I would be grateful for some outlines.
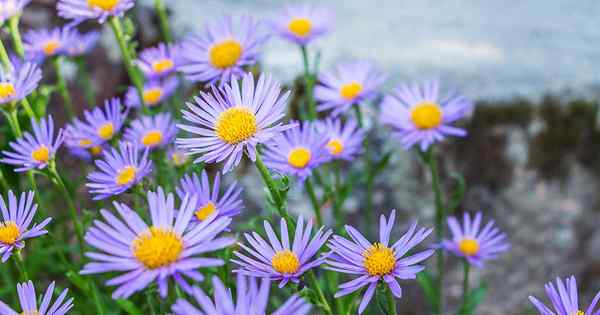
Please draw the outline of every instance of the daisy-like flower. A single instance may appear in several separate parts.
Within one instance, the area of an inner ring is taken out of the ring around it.
[[[175,91],[178,85],[178,81],[176,77],[172,77],[162,80],[152,80],[145,83],[142,95],[143,93],[144,104],[149,107],[154,107],[159,105],[171,97]],[[128,88],[125,98],[125,103],[128,107],[132,107],[136,108],[140,107],[140,101],[138,93],[135,87],[132,86]]]
[[[97,43],[100,38],[100,32],[96,31],[92,31],[85,33],[80,33],[74,30],[73,41],[67,44],[65,52],[68,56],[73,57],[83,56],[93,50]]]
[[[31,122],[33,134],[26,132],[19,138],[8,144],[15,152],[5,151],[2,152],[4,156],[0,162],[17,166],[20,166],[14,170],[17,172],[22,172],[34,169],[44,169],[50,161],[54,159],[56,152],[64,140],[63,129],[59,129],[57,136],[54,136],[54,123],[51,115],[46,118],[42,118],[39,123],[33,120]]]
[[[80,131],[69,133],[73,137],[68,140],[73,145],[78,144],[82,147],[87,148],[97,147],[111,140],[121,129],[128,115],[128,110],[122,108],[121,100],[118,98],[113,98],[109,100],[105,100],[104,107],[96,107],[91,110],[84,111],[85,123],[76,118],[69,126],[72,126],[72,131]],[[79,143],[73,143],[77,141]]]
[[[157,78],[167,76],[175,72],[177,67],[181,64],[179,53],[180,46],[167,45],[161,42],[158,46],[145,49],[139,54],[139,58],[136,62],[139,67],[147,78]]]
[[[330,32],[332,21],[332,16],[331,12],[325,9],[305,4],[299,5],[289,5],[285,7],[271,23],[272,30],[285,39],[303,46],[308,44],[314,40]]]
[[[179,128],[197,136],[190,138],[178,138],[176,142],[180,148],[187,150],[189,154],[203,154],[193,162],[215,163],[227,160],[223,168],[224,174],[238,165],[245,150],[252,161],[255,161],[255,151],[258,144],[266,142],[294,125],[283,125],[281,121],[285,115],[287,101],[289,92],[282,95],[279,83],[275,82],[270,75],[262,74],[255,87],[253,75],[249,73],[243,77],[241,91],[237,80],[232,80],[231,85],[227,85],[222,89],[218,89],[213,86],[211,95],[200,91],[200,97],[195,97],[195,103],[187,103],[188,110],[183,110],[183,117],[194,125],[178,124]]]
[[[500,232],[498,228],[494,226],[494,221],[489,221],[481,230],[482,213],[478,212],[473,218],[465,212],[463,218],[463,225],[454,217],[449,217],[447,220],[452,236],[452,240],[443,240],[441,245],[446,250],[459,257],[463,257],[472,265],[482,268],[486,260],[494,259],[501,253],[509,249],[510,245],[506,240],[506,234]]]
[[[197,268],[220,266],[225,263],[220,259],[203,257],[199,254],[215,251],[231,245],[236,241],[228,237],[217,237],[231,222],[231,218],[211,216],[197,225],[190,227],[189,223],[195,212],[196,197],[185,196],[176,214],[173,194],[166,194],[160,186],[156,192],[149,192],[147,198],[151,221],[150,225],[146,224],[138,214],[126,205],[118,202],[113,203],[122,220],[119,219],[107,210],[100,210],[105,222],[96,220],[84,237],[88,244],[102,252],[92,252],[85,255],[94,261],[85,265],[81,273],[88,274],[111,272],[123,272],[125,273],[106,282],[108,286],[119,286],[113,293],[113,298],[126,298],[148,286],[152,282],[156,280],[161,297],[167,296],[169,278],[173,278],[186,292],[192,291],[184,276],[198,282],[204,278]]]
[[[399,137],[403,147],[407,150],[418,143],[423,152],[432,144],[442,140],[447,136],[466,137],[466,130],[451,126],[453,122],[464,117],[466,112],[471,109],[473,103],[461,95],[456,94],[442,99],[438,95],[439,85],[437,81],[426,82],[421,86],[415,84],[411,86],[403,85],[385,97],[382,103],[381,121],[391,127]]]
[[[171,146],[167,151],[167,156],[170,163],[176,167],[180,167],[184,165],[188,162],[188,158],[184,150],[179,149],[174,146]]]
[[[290,281],[298,283],[303,273],[320,265],[325,261],[325,257],[313,258],[333,232],[322,227],[311,238],[313,223],[309,220],[305,228],[303,217],[299,217],[293,240],[291,245],[286,221],[282,218],[280,222],[281,239],[278,238],[268,221],[264,221],[264,227],[268,237],[269,244],[257,232],[245,233],[244,236],[252,248],[243,244],[239,244],[249,255],[237,251],[233,254],[238,258],[230,260],[241,267],[233,271],[249,276],[267,278],[271,280],[280,281],[279,288],[283,287]]]
[[[99,23],[103,23],[111,16],[123,16],[125,12],[134,6],[135,0],[59,0],[57,4],[58,15],[66,19],[71,19],[76,24],[89,19],[96,19]]]
[[[31,0],[0,0],[0,24],[3,24],[5,21],[14,16],[19,15],[22,13],[23,8],[31,2]]]
[[[178,195],[181,199],[187,194],[197,197],[196,211],[194,212],[195,221],[202,221],[215,213],[219,216],[223,216],[232,217],[240,213],[243,208],[243,204],[240,196],[243,189],[237,185],[237,182],[232,183],[227,189],[224,194],[220,195],[220,176],[217,172],[211,188],[206,170],[203,170],[200,178],[197,174],[185,175],[180,181],[180,185],[176,189]]]
[[[8,203],[5,203],[4,198],[0,197],[0,208],[2,216],[0,222],[0,256],[3,263],[6,262],[14,250],[19,250],[23,248],[25,244],[25,240],[46,234],[48,232],[44,228],[53,218],[47,218],[39,224],[35,224],[30,229],[29,227],[35,215],[38,206],[34,202],[34,193],[31,191],[27,193],[22,192],[19,198],[9,189],[8,196]]]
[[[26,33],[23,38],[25,53],[28,60],[43,61],[45,58],[66,53],[69,46],[77,39],[74,29],[66,27],[56,27],[50,30],[49,29],[31,30]]]
[[[90,193],[96,195],[93,200],[99,200],[123,193],[139,182],[152,171],[152,162],[148,158],[149,151],[147,148],[141,155],[137,145],[121,141],[119,144],[119,150],[112,148],[103,152],[103,159],[94,161],[98,169],[88,175],[88,182],[85,186],[89,187]]]
[[[375,95],[385,80],[385,75],[380,71],[376,67],[373,63],[365,61],[352,61],[354,62],[339,64],[333,70],[322,74],[318,78],[319,84],[315,89],[315,98],[320,103],[316,110],[321,111],[332,110],[332,115],[335,116],[345,112],[353,106],[371,100]]]
[[[328,139],[323,137],[316,129],[315,123],[309,122],[304,122],[303,124],[284,132],[282,136],[274,138],[267,146],[264,155],[265,165],[269,168],[284,174],[296,176],[301,181],[311,174],[312,170],[329,159],[329,154],[327,146]]]
[[[78,119],[75,119],[74,121],[68,124],[65,129],[65,145],[71,154],[81,159],[88,161],[100,156],[106,147],[106,144],[94,144],[93,139],[96,137],[91,137],[89,130],[90,126]]]
[[[362,151],[362,144],[364,137],[364,130],[360,129],[354,119],[348,119],[344,125],[340,119],[327,119],[324,121],[318,122],[317,129],[321,135],[327,139],[326,147],[329,152],[330,159],[336,159],[351,160]]]
[[[403,280],[415,279],[417,274],[426,267],[418,264],[428,258],[435,252],[431,249],[412,254],[407,257],[402,257],[425,239],[434,230],[421,227],[417,232],[417,223],[413,223],[409,229],[400,239],[390,246],[390,236],[395,220],[395,210],[392,211],[388,219],[382,214],[380,218],[379,242],[371,243],[358,231],[353,227],[346,225],[345,229],[352,240],[336,235],[327,243],[331,251],[327,258],[328,269],[359,276],[357,278],[340,285],[341,290],[336,293],[336,298],[350,294],[366,286],[366,290],[361,301],[358,312],[359,314],[363,312],[372,298],[379,281],[381,280],[388,286],[395,297],[400,298],[402,294],[402,290],[396,278]]]
[[[16,101],[20,101],[36,89],[42,77],[42,73],[39,67],[32,63],[28,62],[18,66],[13,66],[12,70],[6,71],[0,68],[0,106]]]
[[[51,302],[55,287],[55,282],[52,282],[48,287],[41,299],[42,303],[38,306],[36,292],[32,281],[17,284],[17,291],[21,308],[21,312],[17,312],[1,301],[0,302],[0,314],[7,315],[63,315],[68,313],[73,306],[73,298],[67,298],[68,289],[64,289],[52,305]]]
[[[178,69],[184,73],[188,80],[195,82],[206,82],[210,85],[220,80],[220,85],[227,83],[234,77],[244,75],[243,67],[255,64],[258,58],[259,50],[266,38],[258,31],[260,24],[248,16],[243,16],[239,18],[234,18],[229,15],[206,24],[206,32],[194,36],[184,42],[181,49],[182,64]]]
[[[227,315],[235,314],[240,315],[251,315],[266,314],[268,303],[270,287],[270,283],[268,279],[262,279],[259,284],[255,278],[248,277],[238,274],[236,282],[236,300],[234,301],[231,293],[231,289],[226,288],[219,278],[215,276],[211,279],[215,290],[213,300],[200,288],[194,287],[191,294],[200,308],[200,309],[184,299],[178,299],[172,307],[172,311],[174,315]],[[271,315],[307,315],[312,306],[297,295],[293,295]]]
[[[597,309],[598,302],[600,302],[600,291],[596,294],[591,303],[587,308],[585,312],[579,306],[578,292],[576,280],[573,275],[564,282],[559,278],[556,279],[556,288],[552,282],[547,283],[545,286],[546,295],[552,304],[552,309],[546,306],[532,295],[528,299],[534,304],[540,315],[599,315],[600,309]]]
[[[178,130],[170,113],[160,113],[154,116],[143,116],[133,121],[130,126],[125,132],[125,140],[136,144],[141,149],[146,148],[151,150],[168,145],[176,135]]]

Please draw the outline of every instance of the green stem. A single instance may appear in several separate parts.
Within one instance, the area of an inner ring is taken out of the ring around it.
[[[93,107],[95,103],[95,93],[92,80],[91,80],[89,72],[84,58],[78,56],[75,60],[78,68],[78,76],[81,80],[80,81],[82,88],[83,86],[86,102],[88,107]]]
[[[22,58],[24,57],[24,49],[19,28],[20,15],[15,15],[9,19],[9,28],[13,44],[14,49],[18,56]]]
[[[0,59],[2,63],[3,67],[5,71],[10,71],[10,70],[12,67],[9,56],[5,47],[2,41],[0,39]]]
[[[316,291],[318,296],[321,301],[321,307],[326,314],[333,315],[331,308],[326,298],[314,273],[314,271],[309,271],[308,274],[309,280],[311,284]]]
[[[27,98],[25,96],[21,101],[21,103],[29,119],[32,120],[38,121],[38,117],[37,116],[33,110]]]
[[[30,280],[25,263],[22,256],[21,251],[22,250],[17,250],[15,255],[16,257],[16,265],[20,272],[22,277],[22,281],[25,282]]]
[[[105,313],[104,308],[104,304],[98,288],[96,284],[93,280],[89,279],[88,282],[90,286],[92,296],[97,312],[98,315],[104,315]]]
[[[56,75],[56,81],[57,79],[56,85],[59,92],[63,100],[66,112],[69,119],[75,118],[75,113],[72,102],[70,94],[68,90],[67,84],[61,70],[62,60],[62,56],[58,56],[53,59],[53,63]]]
[[[9,190],[10,188],[10,186],[7,181],[2,170],[0,168],[0,183],[4,188],[5,190]]]
[[[7,264],[3,266],[2,270],[2,274],[4,283],[6,283],[10,284],[15,283],[12,276],[12,272],[10,266],[10,264]],[[11,296],[14,302],[18,301],[18,297],[16,291],[17,290],[10,290],[11,294]]]
[[[172,42],[172,37],[169,25],[168,17],[166,9],[164,3],[160,0],[155,0],[155,8],[158,17],[161,30],[164,40],[168,43]]]
[[[388,287],[386,287],[386,293],[388,306],[388,310],[390,315],[397,315],[397,310],[395,300],[395,298],[390,288]]]
[[[311,74],[307,49],[305,45],[300,45],[303,60],[304,68],[304,76],[306,88],[306,97],[307,101],[308,109],[309,120],[315,120],[317,117],[316,109],[316,105],[313,94],[314,90],[314,80]]]
[[[156,309],[154,303],[153,291],[151,288],[153,287],[148,287],[145,291],[146,301],[150,309],[150,314],[153,315],[157,315]]]
[[[469,292],[469,280],[470,266],[469,262],[465,259],[463,262],[463,269],[464,273],[463,284],[463,306],[466,306],[467,301]]]
[[[319,226],[323,226],[323,220],[319,203],[317,199],[311,179],[310,178],[306,178],[304,185],[307,192],[309,196],[313,210],[314,210],[317,222]]]
[[[279,215],[283,218],[289,223],[291,223],[289,216],[285,208],[285,202],[281,196],[276,184],[267,168],[264,163],[257,147],[256,152],[256,159],[255,164],[262,178],[270,193],[272,199],[275,205]]]
[[[362,128],[364,124],[363,120],[363,116],[359,105],[358,104],[354,104],[353,107],[356,117],[359,128]]]

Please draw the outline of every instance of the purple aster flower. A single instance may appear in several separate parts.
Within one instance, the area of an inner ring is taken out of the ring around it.
[[[243,189],[237,185],[237,182],[233,182],[227,189],[224,194],[220,195],[220,175],[216,173],[212,188],[209,182],[207,173],[204,169],[201,174],[201,179],[197,174],[185,175],[180,181],[180,186],[176,188],[178,196],[182,198],[187,194],[197,197],[196,210],[194,216],[196,222],[202,221],[214,213],[219,217],[221,216],[232,217],[240,213],[244,206],[240,197],[241,193]]]
[[[348,119],[344,125],[340,119],[328,119],[317,123],[317,129],[320,135],[327,139],[326,147],[329,153],[330,159],[341,159],[350,161],[356,157],[362,150],[362,145],[365,135],[364,130],[360,129],[354,119]]]
[[[29,228],[37,210],[38,205],[33,202],[34,192],[22,193],[19,198],[9,189],[8,196],[8,203],[5,203],[4,198],[0,197],[0,208],[2,216],[0,223],[0,255],[2,263],[6,262],[14,250],[21,250],[25,245],[24,240],[40,236],[48,233],[44,228],[53,218],[46,218],[42,223],[33,225],[33,227]]]
[[[303,46],[308,44],[314,40],[330,32],[333,17],[330,11],[319,7],[314,7],[307,4],[286,6],[270,24],[274,32],[278,34],[285,39]]]
[[[42,77],[42,72],[38,66],[28,62],[18,66],[13,66],[12,70],[6,71],[0,68],[0,106],[12,102],[21,100],[24,98],[37,88],[38,84]]]
[[[73,57],[83,56],[93,50],[97,43],[100,38],[100,32],[96,31],[92,31],[85,33],[80,33],[75,30],[73,37],[73,41],[67,44],[65,52],[68,56]]]
[[[231,81],[233,77],[244,75],[243,67],[255,64],[259,54],[259,50],[266,38],[258,31],[260,24],[248,16],[243,16],[239,18],[234,18],[230,16],[226,16],[207,24],[205,33],[195,35],[184,42],[181,49],[182,65],[177,69],[184,73],[188,80],[195,82],[206,82],[212,84],[218,81],[222,85]]]
[[[506,239],[506,234],[500,232],[498,228],[494,226],[494,221],[489,221],[482,230],[481,227],[482,213],[478,212],[473,219],[469,214],[465,212],[462,226],[455,217],[449,217],[447,220],[452,236],[452,240],[443,240],[441,245],[446,250],[459,257],[463,257],[472,265],[479,267],[483,267],[485,261],[496,258],[501,253],[511,248]]]
[[[402,290],[396,278],[403,280],[414,279],[419,272],[426,268],[417,264],[428,258],[435,252],[431,249],[412,254],[407,257],[402,257],[424,240],[434,230],[421,228],[417,231],[417,222],[413,223],[409,229],[400,239],[390,246],[390,236],[395,220],[395,210],[391,211],[388,221],[384,215],[380,216],[379,241],[371,244],[358,230],[346,224],[345,229],[352,240],[336,235],[327,243],[331,250],[327,258],[328,269],[339,272],[357,275],[357,279],[338,285],[341,290],[336,293],[335,298],[347,295],[367,286],[359,307],[358,314],[362,313],[369,303],[380,280],[387,285],[395,297],[401,298]]]
[[[233,271],[249,276],[260,277],[280,281],[279,288],[283,287],[290,281],[298,283],[303,273],[322,264],[325,260],[324,256],[312,259],[317,253],[333,232],[322,227],[311,237],[313,223],[309,220],[305,229],[303,217],[299,217],[294,236],[293,243],[290,244],[287,222],[282,218],[280,222],[281,240],[277,237],[268,221],[264,221],[264,227],[268,237],[269,244],[257,232],[245,233],[244,236],[252,248],[240,243],[240,245],[250,256],[237,251],[233,253],[238,258],[230,260],[241,267]]]
[[[529,299],[537,309],[540,315],[596,315],[600,313],[600,309],[595,309],[600,299],[600,292],[598,292],[584,313],[579,307],[578,292],[576,281],[574,276],[566,279],[565,283],[559,278],[556,279],[556,288],[551,281],[545,285],[546,294],[552,304],[554,311],[546,306],[533,296],[530,296]]]
[[[323,73],[319,77],[319,84],[315,89],[315,98],[321,104],[316,108],[320,111],[332,110],[332,115],[336,116],[350,109],[352,105],[359,105],[364,102],[370,101],[374,97],[386,78],[384,74],[378,70],[373,63],[366,61],[355,61],[353,62],[340,64],[331,71]]]
[[[2,24],[8,19],[14,16],[21,14],[25,6],[29,4],[32,0],[0,0],[0,24]]]
[[[190,138],[178,138],[176,142],[180,148],[187,150],[189,154],[203,154],[193,162],[215,163],[227,160],[223,168],[224,174],[238,165],[245,150],[252,161],[255,161],[255,151],[258,144],[266,142],[276,135],[294,125],[283,125],[281,121],[285,115],[287,99],[290,93],[286,92],[282,96],[279,83],[273,80],[270,75],[262,74],[255,87],[253,75],[249,73],[244,76],[240,89],[239,81],[235,80],[221,89],[212,86],[212,94],[200,92],[200,97],[195,97],[195,103],[187,103],[188,110],[182,110],[183,117],[194,125],[178,124],[179,128],[197,136]]]
[[[174,146],[171,146],[167,151],[167,156],[171,164],[175,166],[176,167],[180,167],[188,163],[188,158],[185,152],[186,151],[181,150]]]
[[[139,182],[152,171],[152,163],[148,158],[149,151],[147,148],[141,155],[137,145],[121,141],[119,144],[119,150],[112,148],[103,152],[103,158],[95,161],[98,170],[93,172],[88,175],[88,183],[85,185],[90,188],[90,193],[96,195],[93,200],[99,200],[123,193]]]
[[[204,278],[197,268],[221,266],[225,263],[220,259],[199,256],[202,254],[218,250],[234,244],[235,240],[228,237],[217,237],[231,223],[231,218],[211,216],[197,225],[190,227],[189,223],[196,209],[196,198],[188,196],[184,197],[179,208],[175,209],[174,194],[165,194],[160,186],[157,192],[148,192],[148,206],[152,223],[148,226],[137,213],[124,204],[116,202],[112,203],[123,220],[119,219],[107,210],[100,210],[105,222],[96,220],[85,236],[86,243],[102,252],[91,252],[86,254],[92,261],[84,266],[81,274],[92,274],[110,272],[123,272],[123,274],[107,281],[106,285],[119,287],[113,292],[113,299],[126,298],[141,290],[156,280],[161,297],[167,296],[169,278],[173,278],[187,293],[192,290],[184,277],[200,282]]]
[[[57,4],[58,15],[66,19],[74,20],[73,23],[77,24],[85,20],[92,19],[97,19],[99,23],[103,23],[111,16],[123,16],[125,12],[133,7],[135,2],[134,0],[59,0]]]
[[[310,175],[312,170],[328,160],[330,155],[326,146],[328,139],[324,137],[317,131],[314,123],[310,122],[305,122],[302,124],[286,131],[282,135],[275,138],[267,145],[264,155],[265,165],[269,168],[284,174],[296,176],[299,180],[303,181],[306,177]]]
[[[51,282],[40,301],[42,301],[38,309],[38,298],[36,295],[35,288],[31,280],[17,285],[17,291],[22,312],[15,311],[0,300],[0,314],[7,315],[63,315],[68,313],[73,306],[73,298],[67,298],[68,289],[64,289],[55,301],[51,304],[52,297],[55,287],[55,282]]]
[[[146,148],[152,150],[170,144],[176,135],[178,130],[174,122],[170,113],[160,113],[154,116],[143,116],[133,121],[130,127],[125,131],[124,140],[137,144],[140,149]]]
[[[178,85],[178,79],[175,77],[171,77],[163,80],[152,80],[145,83],[143,93],[144,104],[149,107],[154,107],[159,105],[170,98],[175,91]],[[125,103],[128,107],[132,107],[136,108],[140,107],[139,95],[135,87],[131,86],[127,91],[125,98]]]
[[[176,69],[181,63],[181,59],[179,54],[180,46],[178,45],[168,45],[161,42],[158,46],[145,49],[139,54],[139,58],[136,62],[139,67],[147,78],[157,78],[167,76],[174,73]]]
[[[399,137],[403,147],[407,150],[418,143],[424,152],[431,144],[443,140],[447,135],[461,137],[467,136],[465,130],[450,125],[454,122],[464,117],[466,112],[471,109],[473,103],[461,95],[455,94],[440,100],[438,93],[439,85],[438,81],[429,81],[420,86],[416,84],[411,86],[403,85],[385,97],[382,103],[381,119],[383,123],[389,125]]]
[[[270,287],[270,282],[265,278],[258,283],[255,278],[248,277],[238,274],[236,282],[236,300],[234,301],[231,293],[231,289],[226,288],[219,278],[215,276],[212,279],[214,290],[214,298],[212,299],[208,296],[199,287],[194,287],[191,294],[201,308],[199,309],[189,302],[184,299],[178,299],[172,307],[172,311],[174,315],[229,315],[233,314],[242,315],[251,315],[266,314],[268,303]],[[297,295],[293,295],[281,306],[276,311],[270,314],[277,315],[307,315],[312,306]]]
[[[23,38],[25,52],[27,60],[31,60],[39,62],[43,61],[45,58],[66,53],[69,46],[76,40],[77,40],[75,30],[67,27],[56,27],[50,30],[49,29],[31,30],[26,33]]]
[[[22,172],[34,169],[44,169],[50,161],[54,159],[56,152],[64,140],[63,129],[59,129],[56,139],[54,136],[54,123],[51,115],[46,118],[41,118],[39,123],[33,120],[31,122],[33,133],[25,132],[23,136],[8,144],[15,152],[5,151],[2,152],[4,156],[0,162],[18,166],[15,170],[17,172]]]
[[[68,133],[67,142],[71,147],[79,145],[80,147],[87,148],[97,147],[111,140],[117,134],[124,124],[128,114],[128,110],[122,108],[121,100],[118,98],[113,98],[109,100],[105,100],[103,107],[96,107],[91,110],[84,111],[85,122],[77,119],[67,126]]]

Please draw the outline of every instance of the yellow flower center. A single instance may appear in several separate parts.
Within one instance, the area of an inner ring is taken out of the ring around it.
[[[289,22],[288,27],[289,31],[295,35],[299,37],[305,37],[309,35],[311,31],[312,27],[312,24],[310,20],[306,18],[294,18]]]
[[[577,311],[575,311],[568,315],[585,315],[585,313],[583,311],[579,310]]]
[[[100,146],[94,146],[89,148],[90,153],[94,156],[98,156],[99,155],[103,152],[103,148]]]
[[[217,44],[213,45],[209,52],[209,61],[215,68],[224,69],[235,65],[241,56],[243,51],[241,44],[237,41],[232,39],[228,39]]]
[[[475,255],[479,252],[480,246],[477,240],[469,238],[465,238],[460,241],[458,245],[460,251],[466,256],[471,256]]]
[[[175,166],[181,166],[185,164],[187,160],[186,155],[180,152],[173,152],[171,156],[173,162]]]
[[[283,250],[277,252],[271,259],[272,266],[277,272],[291,274],[297,272],[300,266],[300,262],[296,254],[289,250]]]
[[[364,262],[364,266],[368,273],[372,276],[383,276],[388,274],[392,272],[396,264],[396,259],[394,255],[394,251],[390,248],[389,248],[378,242],[376,242],[368,249],[363,252]]]
[[[48,161],[50,156],[50,151],[48,147],[44,145],[41,145],[36,149],[32,151],[31,156],[34,160],[40,163],[44,163]]]
[[[45,55],[49,56],[54,54],[56,51],[60,46],[60,42],[57,40],[49,40],[43,45],[42,49]]]
[[[21,313],[20,315],[40,315],[40,314],[37,310],[33,310],[31,311],[26,311]]]
[[[411,119],[417,128],[422,129],[428,129],[432,128],[437,127],[441,124],[443,114],[441,109],[439,105],[435,103],[431,102],[425,101],[414,106],[411,113]]]
[[[150,229],[139,234],[132,244],[133,254],[147,269],[154,269],[170,265],[177,261],[184,248],[183,240],[171,230],[155,227],[151,227]]]
[[[16,92],[13,84],[8,82],[2,82],[4,83],[0,83],[0,98],[5,98],[13,96],[17,93]]]
[[[295,168],[299,169],[303,168],[310,162],[311,158],[311,151],[308,149],[304,147],[299,147],[292,149],[288,156],[288,163]]]
[[[17,240],[21,233],[18,227],[14,221],[6,221],[0,223],[0,243],[6,244],[9,245],[13,245]]]
[[[88,6],[103,9],[101,10],[109,11],[115,8],[119,2],[119,0],[87,0]]]
[[[111,139],[114,134],[114,126],[111,122],[107,122],[99,127],[97,130],[97,135],[101,138],[105,140],[107,140]]]
[[[124,185],[128,184],[134,180],[136,176],[137,171],[135,167],[133,166],[126,166],[119,171],[115,180],[118,185]]]
[[[344,151],[344,146],[341,140],[339,139],[331,139],[326,145],[332,155],[336,156],[340,154]]]
[[[208,217],[216,211],[216,207],[214,203],[210,200],[206,205],[198,209],[195,213],[196,218],[201,221],[205,220]]]
[[[82,147],[86,147],[92,144],[92,140],[88,139],[81,139],[79,142],[79,146]]]
[[[148,132],[143,136],[142,141],[143,145],[147,147],[153,147],[161,143],[163,136],[162,132],[159,130],[152,130]]]
[[[160,60],[152,64],[152,67],[153,71],[160,74],[170,70],[174,67],[174,62],[170,59],[167,58]]]
[[[156,105],[160,100],[163,93],[163,90],[159,87],[154,88],[148,89],[143,92],[143,95],[144,103],[148,105]]]
[[[342,85],[340,89],[340,94],[342,98],[349,101],[354,99],[362,92],[363,88],[362,84],[359,83],[355,81]]]
[[[218,137],[225,142],[231,144],[237,144],[250,138],[257,132],[258,128],[256,118],[255,116],[248,108],[240,106],[232,107],[222,112],[219,116],[215,125],[215,131]]]

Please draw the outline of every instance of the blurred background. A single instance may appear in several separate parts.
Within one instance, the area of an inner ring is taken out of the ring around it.
[[[474,273],[474,278],[485,280],[489,285],[488,296],[478,313],[488,315],[535,314],[526,296],[543,294],[543,284],[558,276],[576,275],[583,289],[585,306],[600,288],[600,186],[600,130],[597,118],[597,100],[599,96],[600,39],[600,2],[588,0],[468,1],[321,0],[317,4],[334,10],[336,16],[334,32],[311,48],[322,52],[321,69],[328,68],[338,61],[358,58],[375,60],[389,75],[388,89],[402,82],[438,77],[446,91],[457,89],[478,103],[464,127],[470,132],[468,139],[447,141],[441,151],[445,186],[450,191],[454,184],[449,174],[456,171],[463,173],[469,186],[460,211],[482,211],[506,230],[513,247],[509,253]],[[432,225],[434,209],[427,177],[414,153],[402,151],[386,130],[372,120],[372,136],[381,153],[394,149],[389,171],[377,179],[375,198],[376,209],[360,209],[361,189],[346,206],[349,222],[360,222],[365,211],[387,212],[394,207],[401,212],[399,226],[404,227],[413,219]],[[248,14],[263,18],[269,18],[286,1],[196,0],[172,0],[167,3],[178,40],[203,28],[204,22],[223,14]],[[118,59],[118,52],[112,34],[105,32],[101,44],[87,60],[99,101],[114,95],[122,95],[127,85],[127,77]],[[272,39],[264,50],[261,66],[299,94],[302,89],[297,77],[301,72],[301,58],[296,46]],[[155,45],[159,39],[151,0],[139,0],[143,4],[132,11],[141,47]],[[34,0],[22,19],[25,26],[34,28],[65,23],[56,17],[55,0]],[[415,282],[404,285],[406,295],[401,302],[403,314],[424,314],[422,293]],[[461,292],[461,266],[451,258],[446,285],[449,305],[456,305]],[[259,177],[240,174],[240,180],[245,182],[248,209],[259,209],[263,195],[259,185],[252,185]],[[83,103],[84,95],[75,82],[75,70],[72,66],[71,86],[77,104]],[[299,193],[290,205],[297,212],[311,211]],[[377,109],[370,108],[373,119]]]

